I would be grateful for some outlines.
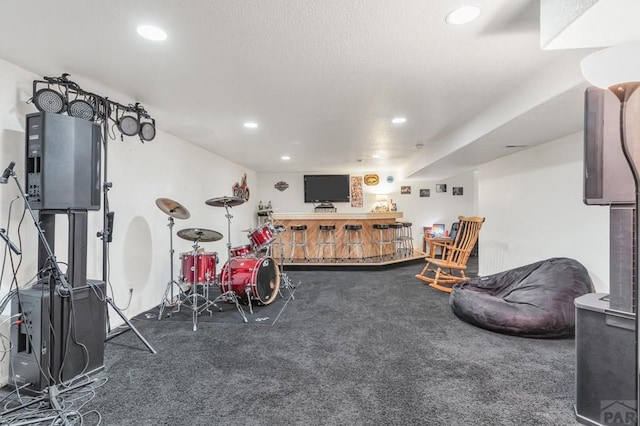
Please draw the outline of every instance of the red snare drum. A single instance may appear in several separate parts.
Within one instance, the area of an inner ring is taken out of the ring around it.
[[[256,299],[264,305],[270,304],[276,297],[278,293],[280,284],[280,274],[276,263],[272,257],[263,257],[261,258],[236,258],[229,261],[224,265],[221,272],[219,285],[223,293],[229,291],[229,287],[241,299],[247,301],[248,299],[247,291],[248,289],[252,299]]]
[[[234,257],[246,257],[251,256],[253,255],[253,251],[250,245],[242,245],[244,246],[235,247],[231,249],[231,256]]]
[[[275,238],[271,225],[263,225],[259,226],[250,232],[248,236],[257,251],[258,251],[264,248],[274,240]]]
[[[196,256],[197,262],[194,262],[194,257],[192,252],[186,252],[180,254],[182,268],[180,279],[183,283],[197,284],[206,283],[214,283],[216,276],[216,265],[218,261],[217,253],[201,253]]]

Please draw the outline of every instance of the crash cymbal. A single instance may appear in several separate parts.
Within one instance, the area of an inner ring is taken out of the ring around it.
[[[208,242],[217,241],[223,238],[223,235],[219,232],[207,229],[195,228],[189,228],[178,231],[177,234],[180,238],[191,241]]]
[[[243,204],[245,201],[244,199],[237,197],[224,196],[222,197],[214,198],[210,199],[205,202],[208,206],[223,207],[227,206],[231,207]]]
[[[189,211],[183,206],[179,203],[173,200],[166,198],[157,198],[156,201],[156,205],[166,214],[174,218],[179,219],[189,219],[190,215]]]

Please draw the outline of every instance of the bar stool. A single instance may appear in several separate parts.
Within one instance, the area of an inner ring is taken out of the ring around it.
[[[286,230],[284,225],[281,224],[277,224],[273,226],[275,233],[276,231],[277,236],[273,243],[268,247],[267,256],[273,257],[273,258],[282,262],[284,261],[284,251],[283,234]]]
[[[345,259],[345,250],[347,254],[346,258],[351,259],[352,253],[359,249],[361,254],[361,258],[364,262],[364,255],[362,235],[362,225],[358,224],[347,224],[344,226],[345,232],[343,239],[342,261]]]
[[[319,225],[319,232],[317,244],[317,258],[321,259],[325,259],[325,251],[328,247],[329,253],[329,259],[334,260],[336,256],[335,252],[336,248],[335,229],[336,229],[335,225]]]
[[[290,243],[291,249],[290,254],[290,258],[294,260],[294,255],[297,248],[302,248],[304,252],[304,259],[308,260],[309,256],[307,244],[307,225],[290,225],[291,234],[291,238]]]
[[[412,227],[412,223],[410,222],[401,222],[404,227],[404,238],[406,243],[405,245],[407,252],[407,256],[412,256],[413,254],[413,246]]]
[[[392,244],[394,245],[394,257],[402,257],[405,248],[404,229],[403,224],[399,222],[389,224],[390,232],[392,234],[390,239]]]
[[[388,246],[392,244],[389,233],[390,225],[388,224],[372,224],[373,231],[372,240],[371,239],[372,247],[372,253],[375,251],[376,245],[378,249],[378,255],[381,260],[383,258]]]

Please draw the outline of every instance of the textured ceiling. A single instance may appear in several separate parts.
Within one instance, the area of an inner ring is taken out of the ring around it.
[[[41,75],[52,76],[67,72],[88,91],[94,82],[142,103],[157,121],[158,128],[189,141],[258,172],[278,171],[337,172],[396,171],[401,176],[440,177],[472,169],[480,163],[514,152],[504,146],[524,143],[533,145],[580,130],[583,82],[578,63],[590,50],[541,50],[538,0],[495,0],[478,2],[484,11],[478,20],[465,26],[448,26],[443,19],[456,2],[445,0],[209,0],[205,1],[151,0],[90,2],[85,0],[23,0],[2,2],[0,17],[0,58]],[[161,43],[145,41],[136,35],[136,25],[149,22],[165,28],[169,39]],[[400,126],[390,123],[394,116],[405,116],[408,122]],[[260,123],[258,129],[246,129],[242,125],[247,119]],[[290,155],[291,161],[281,161],[281,155]]]

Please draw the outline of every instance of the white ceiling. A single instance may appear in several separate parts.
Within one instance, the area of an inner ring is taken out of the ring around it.
[[[355,172],[395,171],[400,177],[441,178],[470,170],[482,163],[524,148],[504,148],[508,145],[534,145],[578,131],[582,128],[583,89],[587,86],[580,74],[579,62],[591,49],[541,50],[539,0],[498,0],[476,1],[484,10],[479,20],[457,27],[444,23],[445,14],[464,1],[438,0],[128,0],[93,1],[79,0],[0,0],[0,58],[43,76],[56,76],[66,72],[87,91],[94,91],[93,82],[140,101],[157,121],[157,127],[256,171]],[[161,26],[168,34],[168,40],[160,43],[140,39],[135,28],[144,22]],[[400,126],[390,123],[394,116],[405,116],[408,122]],[[248,120],[259,122],[258,129],[245,129],[242,123]],[[290,155],[291,161],[281,161],[281,155]]]

